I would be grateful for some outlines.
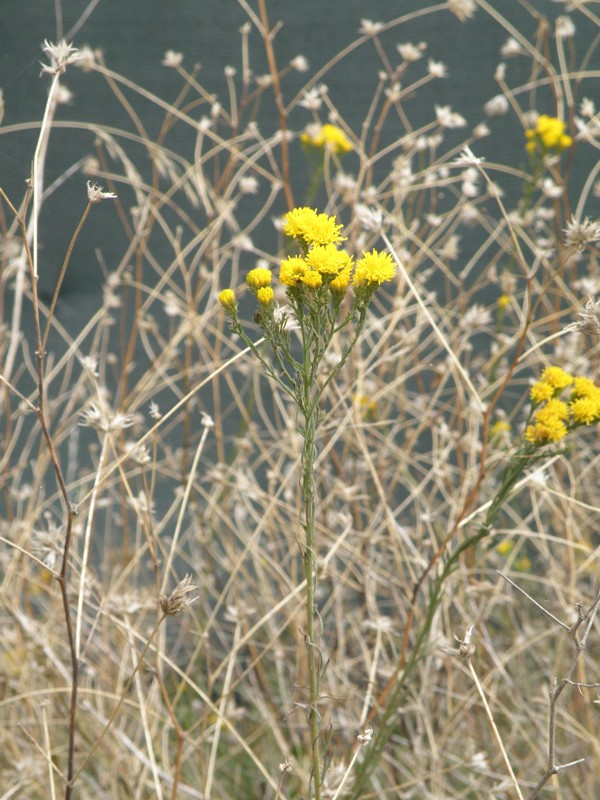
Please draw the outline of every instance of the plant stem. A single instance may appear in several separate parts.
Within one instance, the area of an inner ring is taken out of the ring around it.
[[[304,392],[304,441],[302,457],[302,490],[303,494],[305,539],[304,568],[307,588],[306,597],[306,631],[305,638],[307,650],[307,661],[309,676],[309,719],[315,800],[320,800],[321,792],[320,737],[318,703],[320,687],[320,654],[315,631],[315,594],[317,586],[316,563],[314,546],[315,538],[315,521],[316,505],[314,475],[315,451],[315,440],[318,408],[312,402],[308,377],[305,371]],[[307,347],[305,354],[310,355]]]

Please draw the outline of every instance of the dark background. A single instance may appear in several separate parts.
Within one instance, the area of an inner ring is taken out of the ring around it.
[[[236,0],[101,0],[95,5],[85,0],[1,0],[0,9],[0,87],[4,90],[5,114],[0,133],[0,183],[15,204],[20,201],[24,179],[28,177],[50,78],[39,74],[43,39],[55,41],[63,35],[77,47],[102,48],[107,66],[167,101],[175,98],[182,84],[178,74],[160,64],[167,48],[182,52],[189,71],[197,61],[203,65],[198,80],[227,104],[224,67],[241,67],[240,27],[249,17]],[[479,7],[474,18],[462,23],[448,11],[427,14],[406,24],[395,24],[379,36],[391,61],[399,63],[394,44],[425,41],[429,45],[419,71],[429,57],[447,64],[449,76],[422,87],[404,106],[414,126],[432,120],[434,104],[448,104],[468,119],[469,127],[456,133],[447,131],[446,142],[461,141],[484,118],[483,104],[499,91],[493,75],[501,58],[498,51],[511,32]],[[428,9],[433,5],[425,0],[283,0],[267,4],[271,28],[280,20],[284,23],[274,42],[279,68],[300,53],[306,56],[311,67],[307,73],[287,75],[282,85],[288,102],[322,65],[357,38],[361,17],[388,23],[411,11]],[[118,262],[127,243],[115,227],[116,212],[105,203],[95,210],[94,225],[85,229],[63,287],[58,313],[68,327],[78,327],[83,308],[97,309],[102,278],[97,248],[106,265]],[[41,268],[40,293],[50,297],[65,249],[85,205],[85,176],[78,172],[66,181],[44,206],[40,224]],[[382,64],[372,42],[367,40],[354,49],[323,77],[333,101],[352,128],[358,132],[372,98]],[[58,107],[57,120],[97,122],[132,131],[133,125],[101,76],[70,67],[62,81],[74,94],[71,104]],[[47,186],[86,153],[93,155],[93,132],[84,128],[52,131],[45,180]],[[476,154],[518,166],[523,163],[523,132],[512,111],[506,116],[488,121],[494,135],[477,143]],[[565,6],[545,0],[530,4],[516,0],[493,0],[491,6],[534,42],[537,23],[528,8],[553,20]],[[157,132],[164,116],[152,104],[128,94],[150,134]],[[250,35],[250,63],[255,74],[267,73],[265,53],[256,29]],[[507,82],[513,86],[526,81],[531,62],[527,57],[507,61]],[[579,14],[572,14],[577,26],[576,46],[579,60],[594,31]],[[259,122],[266,132],[277,127],[277,115],[269,92],[261,107]],[[189,132],[176,128],[168,143],[189,157]],[[310,120],[310,113],[299,108],[290,116],[290,128],[300,131]],[[551,97],[537,93],[539,111],[555,114]],[[301,174],[305,163],[298,148],[292,148],[293,170]],[[397,131],[388,127],[382,145],[403,132],[399,122]],[[257,0],[249,0],[249,5],[257,14]],[[589,67],[600,64],[596,53]]]

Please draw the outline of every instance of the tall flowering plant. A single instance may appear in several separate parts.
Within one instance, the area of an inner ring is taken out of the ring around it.
[[[378,729],[373,736],[371,745],[358,769],[350,800],[358,800],[362,797],[367,777],[378,762],[395,728],[397,711],[405,694],[408,679],[415,671],[429,638],[431,627],[442,596],[444,584],[457,567],[461,556],[493,534],[494,525],[502,509],[511,496],[519,481],[532,466],[548,458],[553,453],[552,446],[557,444],[574,431],[600,422],[600,387],[587,377],[573,375],[553,364],[545,368],[530,390],[531,407],[524,431],[515,444],[514,451],[508,459],[499,479],[497,491],[486,509],[485,517],[477,529],[454,548],[448,546],[457,528],[452,529],[451,534],[442,544],[427,568],[427,575],[437,563],[439,568],[431,583],[426,608],[411,651],[401,658],[401,664],[380,696],[380,701],[385,700],[385,709],[380,718]]]
[[[315,540],[317,504],[314,473],[316,457],[318,427],[323,417],[322,400],[325,390],[342,368],[356,344],[364,327],[368,306],[379,285],[394,278],[396,267],[391,255],[373,250],[355,261],[343,247],[342,227],[335,218],[308,208],[296,208],[286,215],[284,233],[298,243],[298,253],[284,258],[279,267],[279,281],[284,286],[288,304],[284,309],[276,306],[271,270],[259,267],[248,272],[245,282],[258,301],[254,319],[263,330],[272,358],[268,358],[247,335],[238,315],[238,304],[233,290],[225,289],[219,293],[219,300],[231,320],[231,328],[255,354],[265,371],[292,399],[298,410],[300,432],[303,439],[301,462],[301,484],[303,504],[301,524],[304,531],[302,554],[306,587],[306,625],[305,636],[309,681],[308,716],[310,735],[314,797],[320,799],[323,770],[318,708],[322,670],[316,621],[318,613],[316,604],[318,544]],[[334,366],[325,366],[324,359],[334,338],[345,329],[351,334],[341,342],[341,355]],[[349,307],[343,302],[350,286],[354,291]]]

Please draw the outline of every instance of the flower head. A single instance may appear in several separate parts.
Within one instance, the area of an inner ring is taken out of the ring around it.
[[[557,414],[547,413],[540,417],[538,411],[538,415],[535,420],[535,424],[528,426],[525,434],[525,438],[529,443],[541,445],[552,442],[557,442],[564,438],[568,432],[564,419]]]
[[[165,616],[175,616],[180,614],[197,598],[188,598],[187,595],[199,588],[191,583],[191,576],[186,574],[186,577],[178,583],[171,595],[167,597],[162,595],[159,598],[162,611]]]
[[[572,401],[569,406],[569,410],[572,418],[575,423],[588,425],[600,420],[600,388],[592,396],[580,397]]]
[[[229,288],[220,291],[218,295],[218,299],[221,304],[227,313],[231,314],[236,312],[237,307],[237,303],[234,292]]]
[[[396,266],[393,259],[389,253],[378,253],[375,249],[371,253],[363,252],[363,257],[357,261],[353,281],[353,285],[358,287],[362,285],[375,284],[379,285],[384,282],[392,279],[396,273]]]
[[[509,103],[505,95],[500,94],[493,97],[484,104],[484,111],[487,117],[492,117],[501,116],[507,113],[509,109]]]
[[[427,71],[430,76],[434,78],[445,78],[447,75],[447,68],[445,64],[441,62],[437,62],[430,58],[428,61]]]
[[[259,303],[264,306],[270,306],[274,301],[274,294],[273,290],[270,286],[266,286],[258,289],[257,294],[257,299]]]
[[[451,129],[465,127],[467,123],[464,117],[458,113],[453,111],[449,105],[443,106],[435,105],[435,109],[437,121],[440,126],[446,128]]]
[[[576,30],[571,18],[565,15],[557,16],[555,23],[555,38],[560,39],[572,37],[575,35]]]
[[[293,238],[301,239],[307,246],[329,244],[344,240],[340,233],[342,225],[336,223],[335,217],[324,214],[307,207],[293,209],[285,215],[284,233]]]
[[[271,282],[271,271],[263,267],[258,267],[247,272],[246,282],[250,289],[257,290],[261,288],[270,286]]]
[[[555,389],[551,384],[543,381],[537,381],[532,387],[530,391],[530,396],[533,403],[538,404],[549,400],[554,397]]]
[[[302,73],[308,71],[309,67],[309,63],[305,56],[300,54],[295,57],[289,62],[290,67],[295,70]]]
[[[448,0],[448,9],[462,22],[463,22],[470,18],[475,14],[476,8],[475,0]]]
[[[93,204],[96,204],[105,199],[114,199],[118,196],[113,193],[104,191],[103,188],[87,180],[87,191],[88,201]]]
[[[334,244],[316,246],[310,249],[305,258],[307,264],[322,275],[337,275],[346,268],[350,268],[352,263],[352,258],[349,254],[342,250],[338,250]]]
[[[305,132],[300,137],[302,142],[317,148],[328,148],[333,152],[337,154],[342,154],[353,150],[353,146],[346,136],[342,129],[332,124],[325,124],[314,133]]]
[[[301,279],[302,284],[310,288],[316,289],[321,286],[323,281],[321,273],[315,270],[309,269],[304,274]]]
[[[383,29],[384,25],[382,22],[376,21],[372,21],[368,19],[361,19],[361,24],[359,30],[359,32],[365,35],[370,36],[375,36]]]
[[[103,404],[100,406],[91,403],[79,414],[79,423],[81,426],[94,428],[99,431],[105,433],[119,431],[132,426],[135,421],[134,416],[129,414],[124,414],[118,411],[114,411]]]
[[[596,221],[590,220],[587,216],[581,223],[573,215],[571,219],[567,224],[565,231],[565,244],[569,247],[582,251],[587,244],[600,240],[600,221]]]
[[[63,39],[56,44],[45,40],[42,48],[44,53],[49,57],[51,63],[48,65],[42,64],[42,73],[48,73],[52,75],[59,75],[65,72],[68,65],[74,64],[80,60],[81,56],[78,49],[74,47]]]
[[[415,61],[421,58],[426,47],[425,43],[421,42],[420,44],[416,45],[407,41],[406,43],[397,44],[396,48],[403,60],[410,63]]]
[[[543,370],[541,377],[542,381],[549,384],[556,390],[561,390],[569,386],[573,383],[573,376],[566,372],[562,368],[555,366],[549,366]]]
[[[564,121],[557,118],[546,115],[542,115],[538,117],[535,128],[528,129],[525,133],[527,139],[526,148],[530,153],[534,153],[539,148],[544,153],[554,152],[559,153],[571,146],[573,142],[572,138],[564,132],[566,125]]]
[[[346,290],[350,281],[351,273],[351,266],[348,265],[332,280],[329,286],[332,293],[340,295],[346,292]]]
[[[490,428],[490,436],[500,437],[511,432],[511,425],[507,420],[503,419],[498,419]]]
[[[280,271],[280,279],[281,283],[287,286],[295,286],[302,282],[302,278],[309,268],[306,262],[303,258],[296,256],[292,256],[282,261]]]
[[[178,68],[182,64],[183,60],[183,53],[179,52],[169,49],[165,53],[161,64],[166,67],[171,68]]]
[[[577,398],[586,398],[594,396],[598,394],[598,388],[591,379],[581,376],[574,377],[573,386],[572,397]]]

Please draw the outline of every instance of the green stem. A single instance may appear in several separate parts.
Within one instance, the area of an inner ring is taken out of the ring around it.
[[[311,395],[311,384],[308,378],[308,365],[305,365],[303,392],[304,440],[302,459],[302,484],[305,534],[304,569],[307,587],[306,594],[306,633],[307,661],[309,677],[309,719],[315,800],[320,800],[321,790],[320,720],[318,708],[320,689],[320,653],[316,631],[316,620],[315,597],[317,582],[315,547],[315,528],[316,502],[314,470],[316,452],[315,443],[318,409],[313,406]],[[304,355],[309,356],[308,347]]]
[[[433,582],[431,586],[422,624],[418,630],[407,660],[397,677],[395,687],[391,693],[381,717],[377,732],[365,754],[364,760],[358,767],[352,793],[351,800],[357,800],[364,795],[365,784],[373,770],[377,765],[389,740],[397,725],[397,712],[408,689],[408,680],[412,675],[420,661],[424,649],[429,639],[430,630],[442,596],[444,584],[457,567],[461,553],[475,546],[490,534],[498,515],[524,470],[547,456],[544,452],[538,453],[529,444],[516,453],[509,461],[502,475],[500,487],[487,512],[484,522],[474,534],[466,539],[447,556],[442,569]]]

